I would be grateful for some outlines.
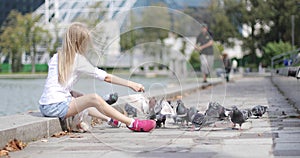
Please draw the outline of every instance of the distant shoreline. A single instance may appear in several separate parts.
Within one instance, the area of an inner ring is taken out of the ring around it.
[[[46,79],[46,78],[48,74],[49,73],[37,73],[33,74],[29,73],[5,73],[1,74],[0,72],[0,79]],[[118,75],[126,75],[130,74],[129,72],[119,71],[114,71],[113,74]],[[108,72],[111,73],[113,72]]]
[[[42,73],[44,74],[0,74],[0,79],[36,79],[45,78],[47,77],[47,73]]]

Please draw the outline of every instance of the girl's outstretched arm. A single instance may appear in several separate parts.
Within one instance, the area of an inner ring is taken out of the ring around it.
[[[128,87],[132,89],[137,92],[144,92],[145,90],[144,91],[144,86],[141,84],[134,82],[124,79],[121,78],[113,75],[111,74],[107,74],[107,75],[104,80],[105,81],[110,83],[119,85]]]

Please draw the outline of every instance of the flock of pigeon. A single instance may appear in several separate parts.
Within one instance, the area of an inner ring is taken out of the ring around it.
[[[257,105],[252,108],[248,109],[240,109],[236,106],[232,106],[231,108],[226,108],[218,103],[216,102],[209,102],[208,107],[204,113],[201,113],[197,108],[193,106],[194,107],[187,108],[184,104],[182,100],[178,100],[174,102],[168,101],[163,98],[159,101],[153,97],[148,100],[147,104],[142,104],[141,109],[142,113],[146,114],[147,118],[151,119],[156,121],[156,128],[165,127],[167,117],[173,118],[175,124],[181,123],[183,126],[185,122],[187,125],[192,124],[193,130],[199,130],[203,127],[208,126],[215,123],[215,122],[220,121],[227,120],[233,122],[233,129],[237,129],[235,124],[239,124],[239,129],[241,129],[243,122],[244,124],[248,118],[254,117],[259,118],[263,116],[267,109],[267,106]],[[125,110],[127,114],[133,117],[137,117],[137,109],[129,104],[125,104]]]

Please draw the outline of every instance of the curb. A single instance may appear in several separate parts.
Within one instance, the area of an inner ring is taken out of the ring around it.
[[[17,139],[22,141],[24,142],[28,142],[43,138],[49,137],[55,133],[56,133],[62,130],[60,124],[59,119],[57,118],[49,118],[41,116],[39,113],[32,113],[30,114],[20,114],[1,117],[0,118],[1,125],[0,126],[0,148],[3,148],[9,141],[13,139]]]

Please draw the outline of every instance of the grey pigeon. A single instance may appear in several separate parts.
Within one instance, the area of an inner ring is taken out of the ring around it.
[[[258,105],[256,106],[254,106],[251,111],[252,111],[252,115],[256,116],[257,118],[262,117],[262,115],[266,112],[267,108],[266,106]]]
[[[241,110],[240,110],[235,106],[232,107],[232,113],[231,111],[230,116],[231,122],[235,125],[233,126],[235,129],[236,124],[239,124],[241,130],[241,128],[242,124],[246,121],[243,114]]]
[[[148,119],[155,120],[156,118],[156,114],[154,110],[154,108],[151,108],[148,115]]]
[[[187,115],[189,123],[190,122],[192,122],[193,118],[192,118],[198,111],[195,106],[193,106],[189,108],[188,111]]]
[[[157,101],[155,98],[156,97],[153,97],[149,99],[149,112],[148,119],[150,119],[155,120],[156,118],[156,116],[155,109],[154,109],[156,105]]]
[[[162,103],[163,99],[161,99],[158,103],[157,101],[154,107],[154,110],[156,114],[160,113],[162,109]]]
[[[177,100],[176,115],[176,122],[181,122],[183,125],[184,121],[188,122],[188,115],[187,117],[188,110],[185,106],[183,102],[181,101],[183,100]]]
[[[250,109],[242,109],[241,111],[243,114],[245,120],[249,119],[252,115],[252,113]]]
[[[151,108],[155,109],[154,108],[157,103],[157,99],[156,101],[155,97],[153,97],[149,99],[149,109],[153,109]]]
[[[110,94],[103,96],[103,99],[110,105],[115,104],[113,103],[117,102],[118,98],[118,93],[114,93]]]
[[[191,119],[193,120],[191,121],[193,126],[195,126],[192,128],[197,128],[194,130],[200,130],[200,128],[204,126],[206,124],[206,120],[207,120],[204,114],[198,112],[194,114]]]
[[[183,100],[177,100],[177,104],[176,111],[177,115],[186,115],[188,110],[187,109],[182,101]]]
[[[125,110],[129,116],[136,117],[137,117],[137,109],[131,105],[127,103],[125,105]]]
[[[205,112],[205,116],[206,115],[208,120],[207,121],[211,123],[215,123],[214,122],[223,120],[227,117],[229,113],[227,111],[229,110],[227,109],[218,103],[216,102],[210,102],[208,106],[208,108]]]

